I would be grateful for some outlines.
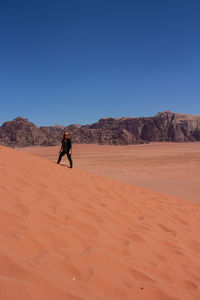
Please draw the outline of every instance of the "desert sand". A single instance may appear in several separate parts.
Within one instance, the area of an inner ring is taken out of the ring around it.
[[[200,300],[200,205],[196,203],[169,196],[147,189],[75,168],[71,169],[40,157],[33,156],[24,152],[0,146],[0,199],[1,203],[0,214],[1,225],[0,230],[0,264],[1,268],[0,277],[0,299],[5,300],[42,300],[46,299],[59,300],[103,299],[108,300],[128,299],[134,300]]]
[[[194,201],[200,203],[200,143],[152,143],[143,145],[123,146],[84,145],[73,145],[73,152],[74,164],[80,169],[102,175],[128,183],[144,187],[170,195],[182,198],[190,201]],[[56,161],[59,147],[30,147],[30,148],[21,149],[32,154],[47,158],[52,161]],[[61,163],[66,165],[68,163],[66,157]]]

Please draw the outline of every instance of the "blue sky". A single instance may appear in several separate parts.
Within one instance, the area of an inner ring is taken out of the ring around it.
[[[151,116],[163,110],[200,115],[200,0],[70,0],[17,0],[0,1],[0,99],[1,103],[0,116],[0,124],[21,115],[39,126],[44,125],[80,123],[85,124],[94,122],[103,117],[140,116]]]

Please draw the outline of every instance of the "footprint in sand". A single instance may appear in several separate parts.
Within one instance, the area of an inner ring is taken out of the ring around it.
[[[163,241],[162,243],[168,250],[169,251],[174,254],[177,255],[181,256],[185,256],[184,252],[183,254],[182,252],[180,248],[181,247],[179,247],[172,243],[168,241]]]
[[[195,283],[191,281],[186,280],[185,279],[184,284],[186,287],[188,289],[192,291],[193,290],[197,290],[198,288],[197,284],[195,284]]]
[[[124,241],[122,245],[123,247],[123,254],[125,255],[129,255],[130,254],[129,247],[129,245],[132,243],[128,240]]]
[[[169,228],[161,224],[158,224],[159,227],[165,232],[169,233],[174,236],[178,235],[177,234],[174,230],[172,230]]]
[[[168,262],[168,261],[167,257],[159,254],[156,254],[156,255],[161,262]]]
[[[177,217],[177,221],[178,221],[182,224],[186,226],[188,225],[188,221],[187,223],[185,220],[178,218]]]
[[[124,284],[127,288],[132,289],[134,286],[133,280],[127,279],[129,278],[124,278],[123,281]]]
[[[107,205],[101,202],[98,204],[102,207],[106,207]]]
[[[144,239],[138,234],[133,231],[131,231],[127,233],[126,232],[125,237],[128,237],[126,238],[130,239],[131,242],[143,242],[144,244]]]
[[[135,280],[147,283],[153,282],[155,281],[143,273],[135,269],[131,268],[130,267],[130,272],[132,276]]]
[[[65,269],[66,273],[66,275],[70,276],[68,277],[72,279],[74,278],[74,280],[79,281],[81,280],[81,275],[77,268],[72,265],[73,264],[69,264],[65,262],[64,261],[63,265]]]
[[[93,274],[94,273],[92,268],[90,267],[89,266],[88,275],[86,279],[85,278],[85,283],[88,283],[90,280]]]
[[[127,240],[123,242],[123,246],[127,247],[128,246],[129,246],[131,242],[128,240]]]

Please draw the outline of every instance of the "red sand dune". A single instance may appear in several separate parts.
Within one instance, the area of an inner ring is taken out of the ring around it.
[[[7,300],[36,300],[97,299],[116,300],[120,299],[142,300],[200,300],[200,205],[117,181],[80,170],[63,167],[39,157],[35,157],[25,153],[4,147],[0,147],[1,160],[0,165],[0,218],[1,222],[0,231],[0,300]]]

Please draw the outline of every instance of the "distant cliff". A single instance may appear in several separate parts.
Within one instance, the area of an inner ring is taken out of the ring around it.
[[[122,118],[117,119],[111,118],[104,118],[93,124],[84,126],[78,125],[71,125],[64,128],[59,126],[45,127],[37,127],[26,119],[19,117],[12,121],[6,122],[0,127],[0,145],[15,146],[21,147],[33,145],[42,145],[46,146],[59,144],[64,131],[69,131],[73,142],[76,143],[88,143],[105,144],[124,145],[154,142],[189,142],[200,141],[200,116],[196,116],[184,114],[173,113],[169,111],[164,111],[153,117],[140,117],[136,118],[132,117]]]
[[[101,119],[96,123],[78,128],[78,129],[71,126],[70,130],[74,141],[78,143],[84,143],[82,142],[105,144],[125,145],[142,143],[155,142],[187,142],[200,141],[200,116],[194,116],[190,115],[173,113],[169,111],[158,113],[155,117],[123,118],[116,119],[112,118],[107,118]]]

